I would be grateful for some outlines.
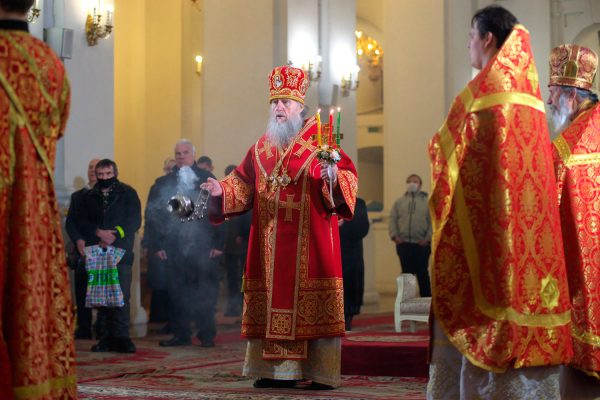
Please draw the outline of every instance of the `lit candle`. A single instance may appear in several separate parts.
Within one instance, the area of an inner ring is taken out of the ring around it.
[[[318,109],[316,114],[317,126],[318,131],[317,132],[317,145],[320,146],[322,145],[321,126],[320,113],[320,111],[322,110]]]
[[[332,109],[330,110],[329,119],[329,123],[328,142],[328,146],[330,147],[332,146],[333,138],[333,114],[334,110]]]
[[[341,116],[341,109],[339,106],[337,109],[338,112],[337,117],[336,137],[336,144],[339,148],[340,144],[340,134]]]
[[[106,25],[112,26],[113,24],[113,9],[111,6],[107,6],[106,13]]]

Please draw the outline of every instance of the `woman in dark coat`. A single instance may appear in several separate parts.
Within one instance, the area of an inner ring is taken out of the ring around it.
[[[353,220],[347,221],[340,220],[339,224],[342,261],[344,292],[344,307],[346,330],[351,330],[353,316],[360,313],[360,309],[363,303],[364,283],[364,269],[363,248],[362,239],[368,234],[369,228],[369,221],[365,202],[362,198],[357,198],[354,216]]]

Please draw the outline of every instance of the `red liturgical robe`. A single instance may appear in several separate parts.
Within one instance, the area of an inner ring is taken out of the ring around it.
[[[600,232],[598,228],[600,213],[598,206],[600,199],[600,105],[595,105],[579,114],[565,131],[554,140],[554,159],[558,182],[558,190],[568,279],[572,305],[572,330],[574,354],[572,365],[600,379]]]
[[[357,188],[357,177],[354,165],[347,155],[340,151],[342,158],[338,165],[338,184],[333,193],[335,205],[330,204],[328,187],[320,177],[320,168],[312,138],[317,130],[316,119],[310,118],[287,149],[279,149],[263,136],[251,148],[238,168],[220,182],[224,193],[221,204],[215,206],[216,200],[211,206],[211,221],[216,222],[254,208],[244,280],[244,305],[242,334],[249,338],[264,338],[276,343],[339,336],[344,335],[343,289],[338,224],[337,217],[352,218],[354,210]],[[285,353],[272,358],[302,358],[302,347],[286,346]],[[269,352],[267,343],[265,353]]]
[[[48,46],[24,31],[0,29],[0,225],[3,231],[0,237],[0,399],[65,399],[76,398],[76,386],[72,308],[69,281],[61,232],[60,221],[52,177],[54,173],[55,146],[65,127],[69,106],[69,87],[63,64]]]
[[[528,31],[518,24],[498,52],[455,100],[445,123],[432,140],[430,148],[433,177],[433,189],[430,205],[434,230],[432,245],[432,271],[433,313],[451,342],[473,364],[488,371],[503,372],[510,367],[518,368],[562,364],[570,361],[572,354],[570,339],[570,307],[558,209],[556,205],[556,186],[553,178],[551,148]]]

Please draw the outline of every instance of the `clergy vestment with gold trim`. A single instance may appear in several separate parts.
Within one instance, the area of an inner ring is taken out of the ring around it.
[[[0,237],[0,399],[61,399],[76,398],[73,322],[70,287],[62,238],[59,214],[53,182],[56,142],[64,132],[69,106],[69,87],[63,64],[47,45],[22,30],[2,30],[0,36],[0,224],[4,231]]]
[[[554,140],[553,152],[557,182],[568,279],[572,305],[573,365],[593,376],[600,379],[600,195],[600,103],[580,112],[570,125]]]
[[[342,158],[338,165],[338,182],[333,194],[334,205],[330,201],[329,186],[320,178],[320,167],[313,138],[317,131],[316,120],[310,118],[287,149],[279,149],[264,136],[250,149],[242,163],[220,183],[223,189],[222,203],[215,207],[215,201],[211,204],[210,213],[213,223],[254,208],[244,280],[244,306],[242,324],[242,335],[250,339],[245,373],[252,376],[281,379],[317,378],[301,375],[301,367],[295,372],[293,367],[277,372],[275,365],[311,362],[310,358],[320,358],[319,351],[311,341],[326,343],[327,350],[322,354],[337,354],[331,362],[339,364],[337,370],[329,380],[318,382],[335,386],[339,385],[340,336],[344,335],[343,288],[338,223],[338,216],[349,219],[353,217],[357,188],[357,175],[353,164],[347,155],[341,152]],[[260,353],[255,371],[248,363]],[[274,367],[270,372],[264,372],[266,364]],[[338,351],[331,352],[331,346]]]
[[[494,398],[487,390],[491,387],[512,387],[501,383],[513,377],[512,369],[523,368],[518,374],[524,377],[537,371],[534,367],[559,365],[570,361],[572,354],[570,338],[570,308],[558,210],[556,206],[556,186],[553,177],[551,147],[528,30],[517,24],[497,53],[454,101],[445,123],[430,144],[433,189],[430,204],[434,232],[432,244],[432,306],[435,323],[440,328],[434,331],[432,359],[428,392],[429,398],[441,398],[462,380],[468,385],[484,385],[472,393],[485,398]],[[534,377],[525,386],[513,385],[516,393],[504,393],[502,398],[525,398],[533,393],[559,393],[556,366],[539,380]],[[468,368],[453,369],[445,357],[449,348],[459,355],[454,361],[476,367],[482,373],[479,382],[475,376],[465,377]],[[536,390],[529,383],[540,381],[540,385]]]

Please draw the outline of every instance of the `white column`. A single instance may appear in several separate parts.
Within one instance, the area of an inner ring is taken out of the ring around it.
[[[134,253],[135,255],[132,267],[132,279],[130,297],[130,330],[133,337],[142,337],[146,335],[147,329],[148,316],[146,310],[142,307],[141,302],[140,268],[141,250],[141,236],[136,234],[134,245]]]

